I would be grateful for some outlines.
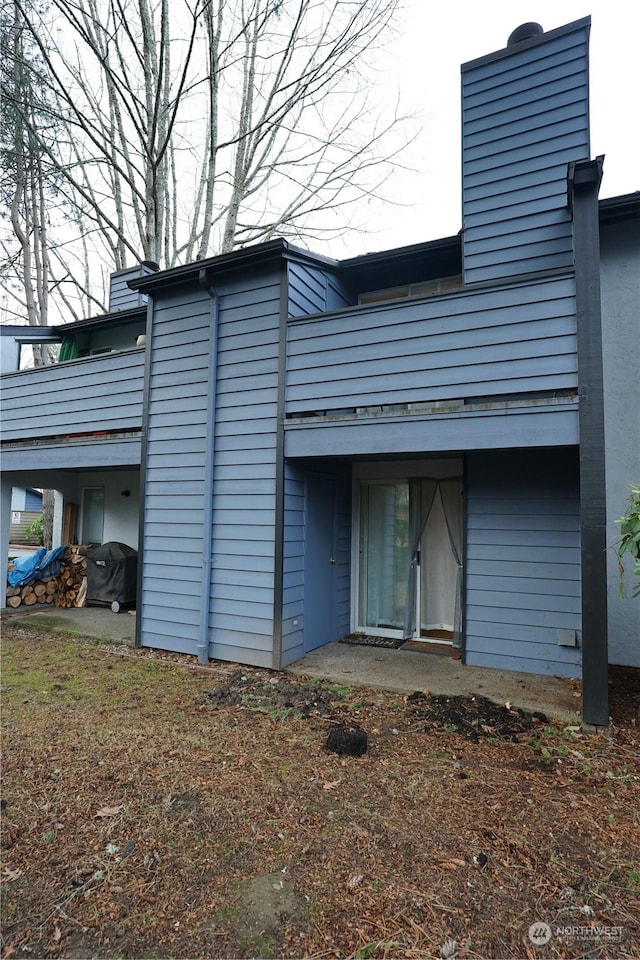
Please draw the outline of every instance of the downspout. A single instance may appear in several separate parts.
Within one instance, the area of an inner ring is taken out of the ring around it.
[[[576,300],[580,444],[579,449],[582,581],[582,650],[583,720],[591,725],[605,726],[609,725],[608,677],[606,522],[604,399],[601,316],[598,196],[604,157],[600,156],[593,160],[570,163],[568,170],[568,199],[572,214]]]
[[[147,304],[145,338],[145,366],[143,390],[143,401],[141,435],[141,451],[139,493],[138,535],[137,590],[136,602],[135,635],[134,646],[138,647],[142,646],[142,632],[144,616],[143,603],[144,561],[145,523],[147,456],[147,435],[153,341],[153,323],[154,301],[150,294]]]
[[[285,489],[285,458],[284,454],[285,440],[284,424],[285,420],[286,356],[287,321],[288,317],[288,263],[285,259],[281,265],[279,301],[280,305],[279,318],[277,404],[276,447],[275,504],[274,557],[274,603],[272,668],[276,670],[282,669],[284,555],[284,511]]]
[[[210,298],[210,313],[207,412],[206,441],[206,456],[204,484],[203,551],[200,626],[200,635],[197,645],[199,663],[209,663],[209,634],[212,564],[212,542],[214,483],[217,370],[219,308],[218,296],[208,279],[206,269],[200,269],[198,277],[198,281],[202,289],[206,291]]]

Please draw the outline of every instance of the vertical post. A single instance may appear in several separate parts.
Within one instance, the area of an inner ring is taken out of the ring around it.
[[[284,581],[284,512],[285,490],[285,457],[284,453],[285,441],[284,421],[285,417],[286,355],[286,345],[288,310],[288,262],[282,259],[280,271],[280,296],[279,319],[276,448],[274,561],[274,608],[273,633],[272,668],[278,670],[282,668],[282,652]]]
[[[602,357],[598,192],[602,174],[603,156],[593,160],[571,163],[568,172],[569,204],[572,209],[576,297],[580,446],[579,454],[580,472],[582,587],[582,651],[583,719],[590,724],[605,726],[609,723],[608,688],[606,513],[603,368]]]
[[[8,478],[3,477],[1,481],[0,506],[0,607],[4,608],[6,604],[7,571],[10,536],[11,512],[12,484]]]
[[[63,542],[64,518],[64,513],[65,501],[63,492],[54,488],[53,493],[54,499],[52,538],[52,549],[64,545]]]
[[[210,282],[205,269],[199,271],[199,284],[208,294],[210,298],[209,354],[208,367],[209,372],[207,402],[206,447],[206,457],[204,485],[203,557],[200,626],[200,635],[197,645],[199,663],[207,663],[209,659],[209,627],[210,615],[209,610],[211,598],[213,505],[214,497],[215,443],[216,417],[217,379],[219,303],[217,294]]]
[[[135,647],[141,647],[145,612],[143,601],[144,568],[145,528],[146,494],[147,464],[147,444],[150,388],[151,384],[151,368],[153,353],[154,305],[153,295],[148,296],[145,335],[145,367],[143,393],[139,482],[138,548],[136,604],[135,631]]]

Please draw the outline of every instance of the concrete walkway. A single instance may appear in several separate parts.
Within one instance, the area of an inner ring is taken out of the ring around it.
[[[569,723],[581,723],[581,699],[578,695],[580,685],[552,676],[544,676],[466,666],[448,656],[414,651],[331,643],[317,649],[286,669],[289,673],[329,679],[354,686],[378,687],[407,693],[424,689],[434,694],[484,696],[499,703],[506,703],[530,711],[541,711],[550,718]],[[91,607],[66,609],[43,607],[3,611],[3,616],[15,617],[40,629],[96,638],[111,642],[134,644],[136,618],[127,612],[113,613],[109,608]]]
[[[316,677],[328,678],[341,683],[385,688],[408,693],[419,690],[427,690],[433,694],[483,696],[502,704],[509,702],[513,707],[542,712],[549,718],[575,724],[581,722],[581,698],[577,695],[580,685],[552,676],[545,676],[467,666],[449,656],[406,650],[330,643],[315,650],[288,668],[289,672]]]
[[[115,614],[108,607],[58,608],[51,604],[2,610],[3,617],[19,618],[20,622],[45,630],[93,638],[116,643],[135,644],[136,617],[125,611]]]

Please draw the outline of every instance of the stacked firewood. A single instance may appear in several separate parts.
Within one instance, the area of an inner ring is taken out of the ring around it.
[[[87,547],[69,547],[62,558],[59,575],[34,580],[23,586],[13,587],[7,584],[7,607],[14,608],[39,604],[54,604],[59,608],[80,607],[85,605],[87,588],[86,575],[87,560],[86,555]]]
[[[36,604],[50,604],[55,602],[55,597],[57,590],[57,581],[55,577],[48,578],[34,581],[21,587],[13,587],[7,584],[7,606],[11,608],[16,608],[23,605],[28,606]]]
[[[79,607],[85,605],[87,588],[86,577],[87,560],[86,555],[86,548],[69,547],[62,560],[60,573],[57,578],[57,588],[55,596],[55,606],[60,607]]]

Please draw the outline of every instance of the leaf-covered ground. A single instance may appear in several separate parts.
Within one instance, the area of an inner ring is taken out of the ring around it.
[[[475,699],[410,696],[342,686],[226,664],[198,667],[188,658],[156,655],[27,629],[15,617],[2,625],[2,941],[4,957],[121,958],[314,957],[318,958],[417,957],[638,957],[640,953],[640,791],[638,710],[640,693],[637,671],[619,671],[612,680],[612,735],[608,739]],[[325,749],[328,732],[338,722],[364,727],[369,748],[362,757],[341,756]]]

